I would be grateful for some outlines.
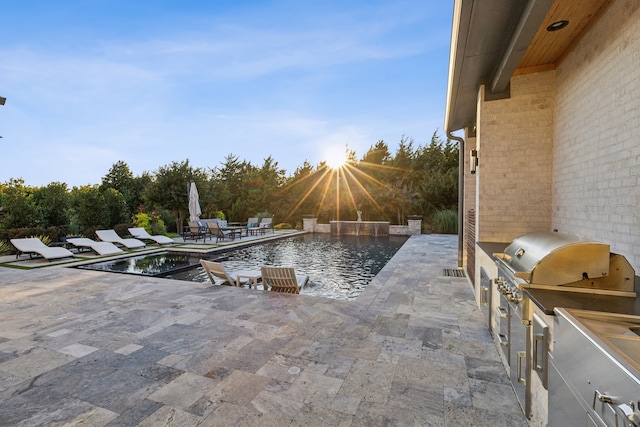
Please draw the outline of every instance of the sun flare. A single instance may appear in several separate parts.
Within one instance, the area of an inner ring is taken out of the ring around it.
[[[341,168],[342,167],[343,167],[346,162],[346,160],[343,156],[343,158],[337,157],[331,157],[333,158],[328,158],[326,161],[327,165],[332,169],[336,170]]]
[[[334,170],[337,170],[343,167],[347,161],[347,153],[345,149],[336,148],[329,150],[326,154],[326,162],[327,166]]]

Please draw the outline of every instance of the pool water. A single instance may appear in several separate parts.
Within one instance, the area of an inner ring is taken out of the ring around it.
[[[148,276],[162,276],[168,273],[199,265],[199,258],[193,255],[177,253],[167,252],[165,253],[141,255],[126,258],[99,262],[80,266],[77,268],[104,271],[134,274]]]
[[[322,234],[307,234],[292,238],[252,246],[224,253],[228,258],[223,264],[229,271],[238,270],[259,270],[262,265],[294,267],[298,275],[307,274],[310,279],[302,294],[352,300],[357,297],[407,240],[408,236],[334,236]],[[172,279],[205,282],[209,280],[203,269],[200,267],[164,276]]]

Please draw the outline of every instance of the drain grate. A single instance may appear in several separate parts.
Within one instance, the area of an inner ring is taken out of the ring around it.
[[[464,270],[460,269],[444,269],[443,272],[443,276],[452,277],[466,277]]]

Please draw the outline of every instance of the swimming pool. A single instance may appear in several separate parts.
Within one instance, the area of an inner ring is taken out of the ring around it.
[[[241,269],[248,270],[259,270],[262,265],[289,266],[296,268],[296,273],[309,275],[310,281],[303,291],[304,294],[351,300],[357,297],[407,240],[408,236],[333,236],[326,234],[306,234],[304,235],[243,248],[223,253],[229,258],[223,262],[230,271]],[[199,267],[164,276],[173,279],[204,282],[209,280],[203,268]]]
[[[84,269],[122,273],[147,276],[165,276],[170,273],[190,268],[199,265],[200,257],[190,254],[171,252],[164,252],[153,254],[146,254],[123,258],[92,263],[79,266],[77,268]]]

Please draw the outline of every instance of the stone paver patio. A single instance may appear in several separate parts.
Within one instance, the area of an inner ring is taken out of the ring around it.
[[[326,426],[526,426],[483,319],[476,307],[468,279],[442,276],[444,268],[456,268],[456,236],[413,235],[354,303],[307,296],[285,295],[240,288],[73,269],[58,265],[30,270],[0,268],[0,424],[4,426],[74,425],[93,426]]]

